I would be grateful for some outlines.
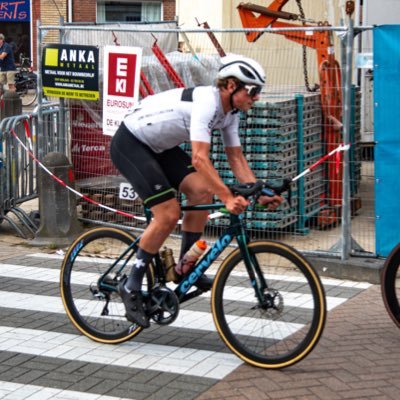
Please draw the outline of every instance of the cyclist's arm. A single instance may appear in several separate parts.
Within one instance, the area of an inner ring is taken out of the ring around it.
[[[255,182],[256,178],[253,172],[249,166],[247,161],[242,151],[242,147],[226,147],[225,149],[228,159],[230,166],[238,181],[242,183]],[[283,199],[279,196],[276,195],[271,197],[269,196],[260,196],[258,202],[263,205],[268,205],[268,209],[274,209],[279,206]]]
[[[233,147],[225,147],[225,151],[227,155],[228,161],[233,173],[240,183],[255,182],[256,180],[254,174],[250,168],[246,159],[240,146]]]
[[[206,142],[192,141],[192,163],[197,172],[201,174],[206,180],[213,194],[217,195],[229,211],[234,213],[238,213],[242,212],[248,204],[247,200],[240,196],[233,196],[229,188],[225,185],[211,162],[209,158],[210,144]]]

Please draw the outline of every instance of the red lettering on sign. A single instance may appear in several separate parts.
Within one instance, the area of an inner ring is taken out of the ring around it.
[[[135,74],[137,66],[137,56],[134,54],[110,53],[109,56],[109,67],[108,90],[108,95],[129,97],[133,97],[134,95]]]

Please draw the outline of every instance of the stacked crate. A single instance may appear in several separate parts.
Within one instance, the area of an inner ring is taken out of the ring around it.
[[[308,168],[324,155],[325,151],[322,139],[323,134],[322,129],[322,110],[320,96],[316,94],[310,94],[306,95],[300,94],[296,96],[298,111],[298,171],[299,173]],[[324,201],[326,194],[327,187],[326,172],[326,164],[321,164],[310,173],[299,181],[299,218],[297,226],[297,230],[306,234],[309,220],[318,214],[326,205]]]
[[[252,109],[245,113],[241,113],[240,124],[240,138],[246,158],[257,179],[266,180],[272,185],[281,185],[284,178],[293,178],[297,172],[297,146],[296,142],[297,126],[297,112],[295,99],[277,99],[273,100],[261,100],[255,103]],[[291,203],[285,202],[275,211],[268,211],[264,209],[255,209],[246,213],[247,221],[247,227],[251,230],[280,229],[293,225],[297,220],[297,187],[293,184]],[[215,132],[212,139],[212,150],[211,157],[215,167],[226,184],[230,185],[237,182],[231,171],[224,152],[221,136],[218,132]],[[222,226],[228,223],[227,219],[222,218],[212,222],[217,226]]]
[[[324,153],[322,138],[322,115],[320,98],[319,94],[300,94],[287,97],[280,95],[273,97],[264,97],[257,101],[249,111],[241,114],[240,125],[240,138],[247,161],[258,179],[266,180],[272,185],[281,185],[284,178],[292,178],[317,161]],[[321,165],[308,175],[292,185],[291,202],[284,201],[276,211],[257,209],[247,212],[247,227],[252,230],[270,230],[293,229],[306,234],[308,221],[325,207],[323,200],[326,196],[326,186],[325,165]],[[227,185],[237,183],[226,159],[220,134],[216,132],[213,136],[211,157],[215,167]],[[228,221],[222,218],[213,222],[215,226],[220,226],[226,225]]]
[[[85,196],[98,203],[135,216],[143,216],[143,202],[138,198],[134,200],[124,199],[120,198],[119,192],[121,183],[127,182],[122,176],[116,176],[106,175],[100,177],[77,180],[76,184],[78,191]],[[82,197],[77,205],[78,207],[78,215],[83,219],[98,222],[131,226],[141,226],[145,223],[129,217],[122,215],[87,201]]]
[[[283,184],[283,179],[293,178],[297,173],[297,110],[296,99],[278,97],[276,98],[263,98],[254,104],[252,109],[244,116],[245,126],[242,130],[244,137],[244,151],[250,166],[258,179],[264,179],[273,186]],[[291,190],[291,202],[285,201],[276,211],[260,210],[256,209],[247,213],[247,228],[258,230],[286,228],[295,224],[297,220],[297,211],[298,199],[297,184],[293,184]],[[287,192],[284,197],[288,196]]]

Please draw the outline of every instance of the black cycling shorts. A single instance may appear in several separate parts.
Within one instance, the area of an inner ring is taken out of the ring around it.
[[[195,171],[192,165],[190,156],[178,146],[160,153],[156,153],[132,134],[122,122],[111,141],[110,153],[112,161],[116,167],[132,186],[139,196],[143,201],[144,205],[150,208],[170,199],[175,198],[175,190],[177,191],[180,184],[187,175]]]

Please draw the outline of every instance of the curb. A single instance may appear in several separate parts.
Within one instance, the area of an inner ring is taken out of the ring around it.
[[[312,256],[306,256],[316,269],[320,276],[342,279],[360,281],[365,281],[374,284],[380,284],[380,273],[385,261],[384,259],[376,258],[372,258],[352,257],[345,261],[338,259],[327,258]]]

